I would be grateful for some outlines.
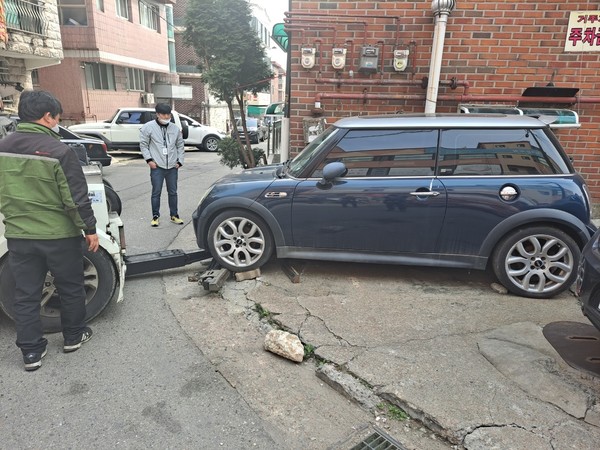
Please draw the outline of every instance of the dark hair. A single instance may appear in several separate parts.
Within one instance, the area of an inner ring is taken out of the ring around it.
[[[52,94],[46,91],[39,90],[35,91],[23,91],[19,97],[18,113],[20,120],[26,122],[33,122],[39,120],[48,112],[54,117],[63,112],[61,104]]]
[[[171,106],[165,103],[158,103],[157,105],[156,103],[155,109],[156,113],[165,114],[171,114]]]

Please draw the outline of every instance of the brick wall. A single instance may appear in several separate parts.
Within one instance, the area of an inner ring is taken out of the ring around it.
[[[289,30],[291,46],[290,149],[292,155],[304,147],[303,119],[321,115],[330,123],[347,115],[403,112],[424,112],[426,90],[419,85],[422,78],[428,76],[434,29],[431,0],[401,1],[316,1],[292,0]],[[600,96],[600,52],[572,53],[564,51],[569,13],[573,11],[598,11],[598,3],[552,0],[521,2],[510,0],[485,0],[481,1],[458,1],[455,9],[448,18],[440,80],[447,85],[453,78],[467,83],[469,88],[440,86],[438,96],[455,96],[450,100],[438,100],[437,112],[456,112],[460,94],[495,96],[488,101],[475,103],[497,103],[500,96],[520,95],[525,88],[553,83],[558,87],[577,87],[581,98]],[[579,171],[586,177],[595,202],[600,202],[600,152],[595,150],[599,139],[600,103],[579,103],[568,107],[578,112],[582,126],[578,129],[563,129],[556,133]],[[379,65],[374,73],[359,72],[360,49],[365,46],[373,46],[379,49]],[[395,72],[392,67],[394,48],[410,50],[409,65],[404,72]],[[311,70],[301,67],[301,47],[314,47],[317,51],[315,65]],[[331,67],[333,47],[346,48],[346,66],[338,72]],[[364,99],[363,94],[379,94],[379,99]],[[320,110],[314,106],[321,93]],[[331,84],[331,79],[341,80]]]

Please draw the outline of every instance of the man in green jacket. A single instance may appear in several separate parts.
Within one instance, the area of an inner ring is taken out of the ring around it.
[[[45,355],[48,341],[44,338],[40,316],[40,305],[43,286],[47,272],[51,270],[61,303],[61,321],[64,340],[63,352],[75,351],[91,338],[92,332],[85,322],[84,247],[93,252],[97,251],[99,244],[96,232],[96,223],[88,193],[87,184],[77,154],[62,142],[57,132],[62,106],[52,94],[44,91],[24,91],[20,97],[18,112],[21,121],[16,131],[0,141],[0,211],[4,215],[5,235],[9,252],[9,266],[15,280],[14,313],[17,335],[16,345],[21,349],[26,371],[38,370]]]

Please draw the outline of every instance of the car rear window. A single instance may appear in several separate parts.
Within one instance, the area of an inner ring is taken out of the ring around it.
[[[442,131],[440,139],[440,152],[437,171],[438,176],[485,175],[491,176],[504,175],[541,175],[563,173],[570,173],[569,168],[561,154],[561,150],[556,148],[553,142],[540,130],[516,129],[459,129]]]

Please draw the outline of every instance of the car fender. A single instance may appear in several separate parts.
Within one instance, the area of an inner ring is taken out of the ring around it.
[[[569,213],[559,210],[540,208],[521,212],[507,218],[493,228],[481,245],[479,255],[487,258],[490,256],[498,242],[509,232],[517,228],[527,226],[533,226],[541,223],[550,224],[554,223],[571,234],[582,248],[591,237],[590,232],[583,222]]]
[[[275,242],[275,246],[278,247],[285,245],[284,234],[275,218],[268,209],[256,201],[242,197],[228,197],[217,200],[206,207],[202,212],[198,219],[198,236],[201,236],[204,242],[202,248],[207,248],[206,235],[208,231],[208,227],[213,217],[226,210],[231,209],[246,209],[260,216],[266,222],[269,227]]]

